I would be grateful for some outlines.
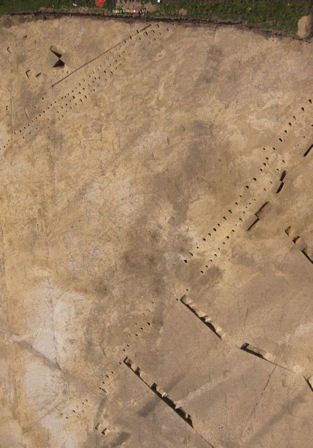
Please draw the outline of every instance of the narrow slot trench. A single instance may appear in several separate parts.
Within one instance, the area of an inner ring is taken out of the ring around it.
[[[256,218],[252,223],[247,229],[247,231],[250,231],[257,223],[260,219],[258,218],[260,217],[256,217]]]
[[[50,50],[53,54],[59,58],[63,57],[62,56],[62,53],[58,51],[55,47],[51,46],[50,49]]]
[[[193,427],[193,423],[190,414],[186,413],[182,408],[177,406],[173,400],[164,392],[162,393],[156,383],[153,383],[152,387],[151,385],[151,390],[155,392],[156,395],[160,398],[172,409],[187,423],[192,427]]]
[[[240,348],[242,350],[246,352],[262,359],[273,364],[277,365],[276,362],[276,357],[270,353],[253,346],[248,343],[244,343]]]
[[[286,176],[287,173],[285,169],[282,173],[282,174],[280,178],[281,183],[282,182]]]
[[[305,249],[301,250],[301,251],[303,254],[310,262],[311,263],[313,264],[313,260],[309,255]]]
[[[281,175],[280,178],[280,182],[281,182],[276,192],[276,194],[280,193],[282,190],[284,186],[284,180],[286,176],[287,173],[286,170],[284,170]]]
[[[312,376],[310,377],[304,377],[305,380],[312,392],[313,392],[313,378]]]
[[[303,157],[305,157],[309,154],[313,147],[313,145],[312,143],[308,149],[307,149],[303,155]]]
[[[193,420],[190,414],[186,412],[183,408],[179,406],[169,397],[167,393],[163,390],[154,382],[150,385],[148,381],[143,378],[143,373],[141,369],[137,366],[127,357],[126,357],[123,362],[135,375],[139,377],[139,379],[165,403],[181,418],[189,425],[194,428]]]
[[[258,210],[255,214],[255,216],[259,218],[261,214],[261,213],[264,209],[269,203],[269,201],[266,201]]]
[[[252,346],[248,343],[244,343],[240,348],[241,350],[246,351],[246,352],[258,357],[265,360],[265,359],[261,353],[254,347]]]
[[[284,182],[281,182],[276,192],[276,194],[280,193],[283,188],[284,184]]]
[[[289,236],[292,230],[291,226],[288,226],[285,230],[286,235],[288,235]]]
[[[64,62],[60,59],[53,65],[53,68],[63,68],[65,66]]]
[[[184,296],[180,299],[180,300],[183,305],[184,305],[202,322],[220,339],[224,339],[222,338],[226,335],[225,333],[219,325],[212,321],[212,319],[205,313],[197,308],[195,304],[188,297]]]
[[[250,225],[247,229],[247,231],[250,231],[257,223],[260,219],[260,217],[262,213],[265,208],[269,203],[269,201],[266,201],[257,211],[254,215],[256,218]]]

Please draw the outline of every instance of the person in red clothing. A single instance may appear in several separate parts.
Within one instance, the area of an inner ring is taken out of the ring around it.
[[[97,0],[96,3],[97,8],[98,7],[102,7],[104,4],[106,0]]]

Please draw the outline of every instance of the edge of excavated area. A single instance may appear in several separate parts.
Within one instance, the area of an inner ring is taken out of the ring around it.
[[[239,29],[251,31],[268,38],[273,37],[283,38],[286,37],[302,41],[309,43],[312,42],[312,36],[305,38],[301,38],[295,34],[280,30],[262,28],[262,27],[255,24],[249,24],[243,21],[238,21],[214,19],[213,20],[185,18],[163,17],[156,17],[147,15],[137,16],[117,16],[109,13],[105,14],[102,12],[90,11],[92,12],[71,10],[67,11],[62,10],[54,11],[43,9],[39,11],[24,11],[14,12],[0,17],[0,25],[2,21],[5,26],[9,27],[27,21],[56,19],[64,17],[81,18],[89,18],[99,20],[114,20],[128,23],[143,22],[154,22],[175,23],[181,25],[195,26],[204,25],[216,28],[222,26],[233,26]]]

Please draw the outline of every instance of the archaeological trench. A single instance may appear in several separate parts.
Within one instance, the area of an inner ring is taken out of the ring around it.
[[[233,26],[223,26],[107,20],[65,17],[46,20],[14,20],[1,22],[0,145],[0,285],[1,291],[0,448],[313,448],[313,193],[313,42],[257,32]]]

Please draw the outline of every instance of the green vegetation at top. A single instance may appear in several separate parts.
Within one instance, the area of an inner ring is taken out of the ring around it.
[[[280,30],[293,33],[297,32],[297,22],[303,16],[309,14],[312,6],[312,2],[307,0],[216,0],[162,0],[159,5],[156,0],[151,0],[151,3],[157,5],[158,9],[151,14],[155,16],[178,17],[186,17],[196,19],[235,21],[242,21],[248,24],[255,25],[262,28]],[[149,3],[149,0],[144,0],[144,3]]]
[[[8,14],[21,11],[26,12],[35,12],[42,8],[49,8],[57,10],[70,9],[75,9],[73,3],[80,7],[96,8],[95,4],[95,0],[0,0],[0,15],[4,14]],[[116,0],[107,0],[102,9],[111,11],[116,5]]]
[[[157,3],[157,0],[141,0],[145,16],[149,16],[157,18],[177,18],[202,19],[210,21],[216,20],[242,22],[261,28],[266,29],[278,30],[296,34],[298,20],[303,16],[309,14],[312,7],[312,0],[192,0],[161,0],[161,3]],[[0,0],[0,14],[6,14],[19,11],[37,11],[41,8],[51,8],[57,10],[72,9],[76,8],[73,3],[80,7],[87,7],[93,10],[102,11],[95,7],[95,0]],[[107,0],[103,7],[106,13],[110,13],[116,6],[116,0]],[[131,7],[132,3],[124,0],[118,4],[126,8]]]

